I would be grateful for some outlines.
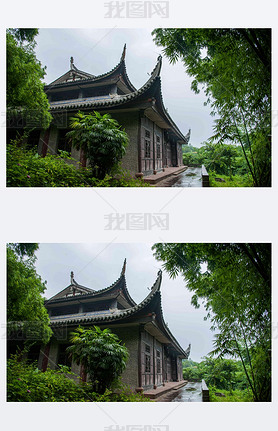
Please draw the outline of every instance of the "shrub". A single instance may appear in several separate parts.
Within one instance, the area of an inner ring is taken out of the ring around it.
[[[89,163],[94,174],[94,175],[100,179],[104,178],[106,174],[110,174],[112,169],[117,166],[120,160],[126,152],[126,148],[128,144],[128,137],[126,133],[115,119],[112,119],[109,114],[102,115],[96,111],[86,114],[79,111],[75,116],[70,119],[70,126],[72,130],[66,134],[73,146],[78,149],[83,149],[85,157],[88,157]]]
[[[229,176],[224,175],[220,175],[214,172],[214,171],[209,173],[209,179],[211,188],[212,187],[251,187],[252,185],[252,180],[250,175],[249,174]],[[215,178],[219,178],[219,177],[223,179],[224,181],[222,182],[216,181]]]
[[[19,143],[15,141],[11,144],[7,145],[7,187],[136,187],[149,186],[141,180],[132,178],[130,174],[125,171],[119,171],[116,178],[112,176],[106,175],[104,179],[100,180],[92,176],[92,171],[88,168],[79,168],[73,164],[74,160],[69,157],[66,152],[61,152],[60,156],[54,155],[49,155],[42,157],[30,150],[26,150],[16,144]]]
[[[254,401],[252,396],[251,391],[247,390],[242,391],[240,390],[235,390],[231,391],[220,389],[215,388],[217,387],[211,386],[213,387],[209,387],[210,401],[213,402],[252,402]],[[218,396],[214,394],[217,393],[221,393],[226,396]]]
[[[60,370],[48,370],[43,372],[38,369],[35,364],[28,364],[23,361],[19,361],[19,357],[14,354],[7,362],[7,401],[10,402],[112,402],[135,402],[150,401],[142,395],[134,394],[128,387],[120,386],[120,393],[113,393],[112,390],[106,390],[103,395],[93,392],[90,385],[84,382],[80,382],[80,378],[64,366],[60,366]]]
[[[29,365],[21,361],[14,355],[7,363],[7,401],[33,402],[82,401],[89,401],[86,385],[78,385],[78,383],[73,380],[73,373],[48,370],[44,373],[36,368],[34,365]]]
[[[73,344],[67,348],[67,350],[77,364],[82,364],[85,372],[89,375],[91,385],[93,389],[99,392],[104,393],[107,388],[110,389],[112,385],[119,377],[125,368],[129,356],[127,348],[123,345],[121,343],[117,335],[111,332],[111,330],[107,328],[102,330],[97,326],[87,329],[85,329],[79,326],[75,331],[71,333],[70,342]]]

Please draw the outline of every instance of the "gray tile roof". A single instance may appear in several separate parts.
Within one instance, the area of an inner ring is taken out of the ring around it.
[[[120,319],[130,316],[136,313],[144,308],[151,302],[154,297],[159,291],[161,283],[162,275],[161,271],[159,271],[157,278],[153,286],[152,286],[150,294],[139,304],[135,304],[135,305],[127,309],[123,310],[119,310],[112,312],[106,310],[102,312],[93,312],[78,314],[74,314],[70,315],[50,317],[51,324],[78,323],[82,322],[83,323],[95,322],[111,320]],[[97,292],[103,292],[108,290],[109,288],[101,290]],[[123,275],[120,276],[123,277]]]
[[[159,113],[160,112],[174,132],[184,143],[188,143],[189,135],[185,137],[171,118],[164,106],[161,88],[161,81],[160,74],[162,63],[162,58],[160,55],[149,79],[141,88],[125,95],[108,95],[100,97],[91,97],[55,102],[50,102],[50,110],[53,112],[59,110],[72,109],[70,110],[89,109],[113,108],[121,105],[128,104],[142,97],[149,90],[151,90],[155,96],[156,100],[154,102],[158,108]]]
[[[127,319],[142,315],[145,309],[151,309],[154,316],[155,316],[160,327],[174,346],[180,353],[183,357],[188,358],[190,350],[191,349],[184,351],[169,329],[164,320],[161,301],[161,294],[160,290],[162,279],[162,271],[160,270],[148,296],[140,303],[130,308],[123,310],[118,310],[114,309],[109,310],[99,311],[60,316],[50,317],[50,322],[53,329],[66,324],[72,326],[81,324],[86,325],[102,324],[116,322],[120,322]]]

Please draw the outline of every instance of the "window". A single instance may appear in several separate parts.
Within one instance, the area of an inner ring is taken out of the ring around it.
[[[151,354],[150,356],[151,349],[150,345],[146,344],[145,345],[145,372],[148,373],[151,371]]]
[[[151,370],[150,361],[151,363],[150,359],[150,355],[146,354],[145,355],[145,373],[149,373]]]
[[[151,136],[150,131],[145,129],[145,158],[150,158],[151,156],[151,142],[150,140]]]
[[[150,141],[145,139],[145,158],[150,158]]]
[[[161,373],[161,361],[160,356],[161,358],[161,354],[160,350],[156,350],[157,359],[156,364],[157,362],[157,372],[158,374]]]
[[[161,157],[161,139],[159,135],[156,135],[156,142],[157,158],[160,159]]]
[[[161,148],[160,144],[157,144],[157,157],[158,159],[161,158]]]
[[[157,359],[157,372],[158,374],[161,373],[161,361],[158,357]]]

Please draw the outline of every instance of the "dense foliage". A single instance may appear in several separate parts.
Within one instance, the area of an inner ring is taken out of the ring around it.
[[[21,360],[18,357],[14,356],[7,361],[7,401],[14,402],[140,402],[149,400],[138,394],[133,394],[127,387],[120,387],[118,393],[114,393],[110,390],[106,390],[104,394],[99,394],[92,391],[91,385],[80,381],[79,377],[71,372],[64,366],[57,370],[48,370],[44,372],[40,371],[34,364],[29,364]]]
[[[70,341],[72,344],[67,350],[77,364],[81,364],[84,368],[84,370],[89,376],[91,384],[93,389],[100,393],[104,393],[105,389],[110,389],[112,384],[116,381],[124,370],[128,359],[128,351],[124,345],[120,344],[119,338],[108,329],[101,330],[99,327],[94,326],[92,329],[85,329],[81,327],[77,328],[71,335]]]
[[[52,118],[49,112],[49,105],[47,97],[44,91],[44,85],[42,80],[46,73],[40,62],[36,58],[34,51],[35,43],[34,38],[38,33],[38,29],[8,29],[7,33],[7,116],[8,122],[16,119],[20,119],[23,126],[28,127],[28,118],[35,124],[43,129],[48,127]]]
[[[67,136],[75,148],[83,150],[84,154],[89,160],[92,171],[97,178],[102,179],[117,165],[125,153],[128,142],[128,136],[115,119],[114,121],[109,114],[102,115],[95,111],[93,113],[87,114],[79,112],[73,117],[71,119],[70,126],[73,130],[67,133]]]
[[[50,154],[43,158],[31,150],[26,150],[21,146],[17,146],[16,142],[7,146],[7,187],[145,187],[149,185],[140,179],[135,179],[128,173],[124,171],[120,171],[116,176],[106,175],[102,180],[95,178],[89,168],[81,168],[76,167],[76,161],[69,157],[66,152],[62,152],[59,156]]]
[[[49,319],[42,295],[46,287],[41,278],[36,272],[35,267],[35,258],[34,251],[38,248],[37,244],[8,244],[7,249],[7,316],[9,336],[21,335],[22,338],[29,342],[48,342],[52,333],[49,324]]]
[[[176,29],[164,29],[160,28],[153,31],[154,39],[157,45],[164,47],[163,51],[172,64],[181,59],[189,76],[193,77],[192,90],[198,94],[200,85],[204,88],[208,103],[212,108],[212,115],[216,115],[213,142],[221,143],[230,142],[240,144],[250,173],[253,181],[253,186],[271,186],[271,35],[270,29]]]
[[[249,388],[248,382],[241,362],[231,359],[218,358],[214,359],[210,357],[206,357],[199,363],[190,360],[183,363],[183,376],[185,380],[191,381],[204,379],[210,391],[210,401],[223,401],[227,402],[252,401],[252,394]]]
[[[205,165],[210,177],[210,186],[217,187],[221,186],[226,187],[245,187],[252,186],[252,178],[248,170],[248,167],[241,147],[237,145],[227,144],[215,144],[207,143],[199,148],[191,146],[185,146],[184,148],[183,161],[185,165]]]
[[[195,307],[199,307],[199,300],[203,302],[208,312],[207,317],[212,323],[212,329],[217,331],[215,337],[213,354],[220,358],[227,357],[235,357],[240,358],[251,390],[255,401],[271,401],[271,248],[270,244],[222,243],[206,244],[155,244],[153,248],[155,257],[159,260],[164,262],[163,266],[172,278],[180,273],[183,277],[189,290],[193,292],[192,303]]]

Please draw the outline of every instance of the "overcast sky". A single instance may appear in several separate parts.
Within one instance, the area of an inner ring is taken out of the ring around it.
[[[75,279],[79,284],[98,290],[108,287],[119,278],[124,259],[127,259],[126,277],[129,293],[136,303],[140,303],[149,293],[149,289],[153,284],[161,267],[161,263],[156,261],[151,250],[151,244],[118,244],[83,244],[49,244],[41,243],[39,250],[36,254],[38,258],[36,264],[38,274],[47,282],[47,289],[44,295],[48,299],[66,287],[70,284],[70,272],[73,271]],[[204,308],[196,309],[191,305],[191,295],[187,289],[182,278],[178,277],[174,280],[170,280],[167,274],[163,271],[161,291],[164,319],[175,337],[185,350],[191,342],[191,359],[198,361],[212,350],[212,342],[213,334],[210,330],[210,322],[202,320],[205,314]]]
[[[126,60],[127,72],[131,81],[136,88],[140,88],[147,80],[156,63],[158,55],[162,53],[160,48],[156,46],[151,35],[151,29],[122,29],[118,28],[98,29],[39,29],[39,34],[36,38],[37,43],[36,54],[42,65],[47,67],[46,71],[45,82],[49,84],[70,69],[70,57],[73,56],[75,65],[80,70],[96,75],[106,73],[119,63],[124,44],[127,43]],[[212,136],[213,119],[210,115],[210,108],[203,105],[206,99],[203,92],[197,95],[190,89],[191,79],[186,73],[184,66],[179,62],[171,66],[167,58],[163,57],[161,76],[162,80],[162,93],[165,106],[174,121],[185,135],[190,127],[191,133],[190,145],[198,146]]]

